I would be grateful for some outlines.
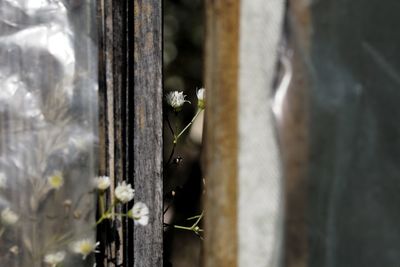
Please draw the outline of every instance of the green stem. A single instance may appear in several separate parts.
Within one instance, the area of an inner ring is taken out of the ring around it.
[[[187,220],[190,221],[188,220],[193,220],[198,218],[202,216],[202,214],[198,215],[185,219]]]
[[[104,198],[104,191],[103,191],[99,193],[99,207],[101,216],[103,216],[105,211]]]
[[[192,227],[187,227],[178,225],[174,225],[174,228],[185,230],[192,231],[193,230]]]
[[[108,218],[109,218],[109,216],[112,210],[115,206],[117,204],[116,201],[113,201],[113,202],[109,209],[102,214],[102,215],[95,224],[94,227],[95,227],[103,221]]]
[[[203,211],[200,215],[194,216],[187,219],[188,220],[192,219],[196,219],[197,218],[196,222],[190,227],[182,226],[178,225],[174,225],[174,228],[179,229],[191,231],[194,231],[197,235],[197,232],[203,232],[203,230],[199,228],[198,229],[198,224],[203,217],[203,213],[204,213]],[[197,230],[196,228],[197,226]]]
[[[176,144],[181,135],[190,127],[197,118],[200,113],[202,110],[203,109],[198,109],[197,113],[195,115],[189,123],[178,135],[174,137],[174,143]]]
[[[197,220],[193,225],[193,227],[197,226],[197,225],[203,217],[204,213],[203,211],[199,216]]]

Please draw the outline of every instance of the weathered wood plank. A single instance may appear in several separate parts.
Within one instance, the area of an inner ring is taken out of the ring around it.
[[[136,191],[135,200],[145,202],[150,208],[152,217],[148,226],[134,228],[132,222],[126,218],[118,218],[122,223],[117,225],[117,232],[107,234],[107,246],[104,252],[106,256],[104,266],[162,266],[162,236],[163,232],[162,193],[162,100],[161,1],[139,1],[131,2],[121,1],[103,0],[98,3],[98,14],[100,26],[100,99],[105,103],[101,103],[101,124],[105,129],[100,129],[101,137],[100,143],[104,146],[105,153],[100,153],[101,172],[106,172],[114,182],[114,186],[120,181],[125,180],[134,184]],[[113,200],[112,193],[108,199]]]
[[[217,1],[207,0],[206,5],[206,36],[205,85],[207,89],[207,98],[205,136],[205,163],[206,193],[205,206],[206,214],[205,218],[204,265],[208,267],[237,267],[237,160],[238,134],[237,123],[238,83],[237,79],[238,69],[239,0],[225,0]]]
[[[108,206],[113,198],[113,191],[118,181],[125,180],[126,176],[123,166],[125,165],[124,129],[123,125],[126,120],[121,107],[124,100],[122,95],[125,88],[124,79],[127,67],[127,63],[123,55],[125,53],[123,43],[118,36],[125,38],[122,34],[122,30],[124,23],[121,19],[117,19],[122,15],[118,13],[119,9],[115,6],[122,4],[107,0],[98,1],[98,23],[100,23],[100,50],[99,52],[100,58],[99,72],[100,90],[99,89],[100,99],[105,102],[100,103],[101,126],[100,133],[100,149],[106,152],[99,155],[105,157],[100,159],[101,164],[100,175],[107,174],[113,181],[108,199]],[[99,255],[99,259],[104,257],[104,266],[113,266],[123,263],[124,259],[120,249],[124,247],[124,243],[118,242],[122,236],[122,230],[120,226],[116,231],[109,232],[113,229],[106,225],[99,225],[98,234],[104,255]]]
[[[151,210],[151,217],[149,225],[145,227],[135,227],[134,232],[134,266],[139,267],[163,266],[162,241],[163,237],[162,182],[162,111],[162,25],[161,0],[134,0],[134,93],[133,97],[134,117],[134,136],[133,140],[134,158],[134,183],[136,191],[136,200],[145,202]]]

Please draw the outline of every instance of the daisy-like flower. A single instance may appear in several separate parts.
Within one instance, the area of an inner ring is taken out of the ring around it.
[[[166,100],[167,104],[171,106],[174,110],[175,112],[179,112],[184,104],[186,102],[190,103],[189,101],[184,98],[187,96],[183,95],[183,92],[175,91],[171,91],[173,92],[169,92],[166,96]]]
[[[199,88],[201,89],[197,90],[196,94],[198,99],[198,106],[200,109],[204,109],[205,107],[205,89],[203,88]]]
[[[81,254],[84,261],[86,258],[86,257],[92,253],[99,253],[99,251],[97,249],[98,245],[99,247],[100,242],[96,242],[96,244],[93,240],[89,239],[83,239],[73,243],[71,246],[71,250],[75,253],[77,254]]]
[[[128,217],[129,217],[134,220],[135,224],[146,225],[148,224],[149,218],[149,210],[146,204],[145,204],[141,202],[136,202],[138,203],[135,203],[131,210],[128,211]]]
[[[64,251],[60,251],[55,253],[46,254],[44,258],[44,262],[51,266],[52,267],[57,267],[57,265],[64,261],[66,254],[66,252]]]
[[[100,176],[95,178],[95,184],[98,190],[103,191],[104,191],[110,187],[111,181],[110,183],[110,178],[107,176]]]
[[[5,208],[1,213],[1,220],[4,225],[8,225],[9,226],[13,225],[19,220],[19,216],[9,208]]]
[[[58,190],[59,189],[63,186],[64,182],[64,179],[62,173],[59,171],[57,171],[55,172],[47,178],[48,184],[49,184],[51,188]]]
[[[7,186],[7,178],[4,172],[0,172],[0,188],[5,189]]]
[[[122,183],[118,183],[118,185],[115,189],[115,196],[118,201],[122,203],[127,203],[133,199],[134,197],[134,189],[132,189],[131,185],[126,183],[124,180]]]

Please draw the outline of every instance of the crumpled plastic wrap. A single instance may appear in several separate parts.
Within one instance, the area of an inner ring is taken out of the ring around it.
[[[92,178],[97,174],[97,159],[95,151],[97,140],[97,86],[97,49],[94,0],[0,0],[0,214],[0,265],[24,267],[41,266],[51,266],[45,262],[46,255],[59,252],[65,252],[65,258],[62,266],[93,266],[93,260],[90,256],[85,260],[71,251],[71,243],[85,237],[94,241],[95,197],[92,192]]]

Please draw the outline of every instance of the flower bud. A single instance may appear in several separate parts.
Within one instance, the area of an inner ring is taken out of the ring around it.
[[[203,109],[205,108],[205,89],[203,88],[199,88],[201,89],[197,90],[196,94],[198,99],[198,108]]]

